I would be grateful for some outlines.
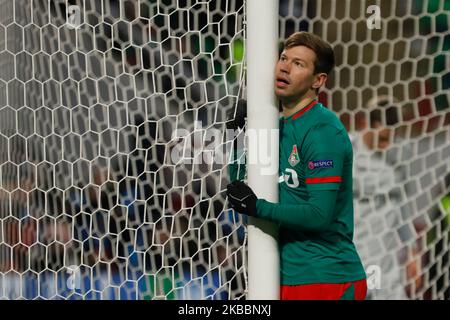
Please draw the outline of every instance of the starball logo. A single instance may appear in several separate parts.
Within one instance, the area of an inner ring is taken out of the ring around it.
[[[308,164],[308,168],[311,170],[319,168],[332,168],[333,166],[333,160],[317,160],[315,161],[310,161]]]

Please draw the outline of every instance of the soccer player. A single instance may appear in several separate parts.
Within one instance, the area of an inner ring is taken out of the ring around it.
[[[325,84],[327,76],[334,66],[334,53],[332,48],[320,38],[308,32],[296,32],[285,41],[283,50],[276,65],[275,76],[275,92],[282,104],[283,114],[279,121],[280,138],[279,149],[279,203],[273,203],[257,197],[248,185],[238,179],[235,165],[231,167],[234,180],[227,187],[227,194],[229,202],[236,211],[242,214],[269,220],[278,224],[280,228],[279,234],[281,285],[281,300],[298,299],[347,299],[364,300],[367,292],[366,274],[353,242],[352,146],[345,128],[335,114],[319,103],[317,97],[319,89]],[[236,118],[231,120],[228,127],[241,127],[243,113],[238,110]]]

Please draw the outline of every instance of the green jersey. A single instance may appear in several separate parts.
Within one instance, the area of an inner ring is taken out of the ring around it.
[[[262,199],[257,200],[257,216],[279,224],[280,229],[279,237],[281,278],[281,285],[295,285],[317,283],[343,283],[367,278],[353,242],[353,215],[352,170],[353,155],[352,146],[345,128],[333,112],[314,100],[306,107],[287,118],[280,118],[279,126],[280,132],[279,159],[279,203],[272,203]]]

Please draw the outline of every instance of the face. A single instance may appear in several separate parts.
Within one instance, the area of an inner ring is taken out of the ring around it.
[[[326,78],[326,73],[314,74],[314,64],[316,57],[315,52],[304,46],[298,46],[283,50],[276,65],[275,76],[275,93],[280,100],[284,103],[294,102],[299,100],[302,97],[310,90],[314,91],[323,84]]]

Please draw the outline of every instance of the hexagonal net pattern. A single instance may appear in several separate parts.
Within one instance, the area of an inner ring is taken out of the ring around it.
[[[283,39],[298,30],[310,31],[320,36],[334,47],[336,66],[319,98],[327,107],[336,112],[349,131],[354,145],[354,197],[355,223],[354,240],[368,275],[368,299],[450,299],[450,238],[450,133],[449,56],[450,42],[449,22],[450,4],[446,1],[431,0],[407,1],[303,1],[287,0],[280,3],[280,38]],[[369,25],[375,12],[372,5],[376,5],[380,11],[379,28]]]
[[[228,181],[227,167],[219,163],[194,160],[229,144],[224,134],[225,113],[236,104],[243,85],[243,1],[216,0],[212,1],[82,0],[77,1],[17,0],[1,0],[0,36],[0,171],[1,175],[0,204],[0,297],[10,299],[240,299],[246,294],[244,262],[246,234],[241,220],[224,206],[224,187]],[[203,137],[207,129],[222,134],[214,148],[206,143]],[[184,146],[181,160],[172,156],[180,145]]]

